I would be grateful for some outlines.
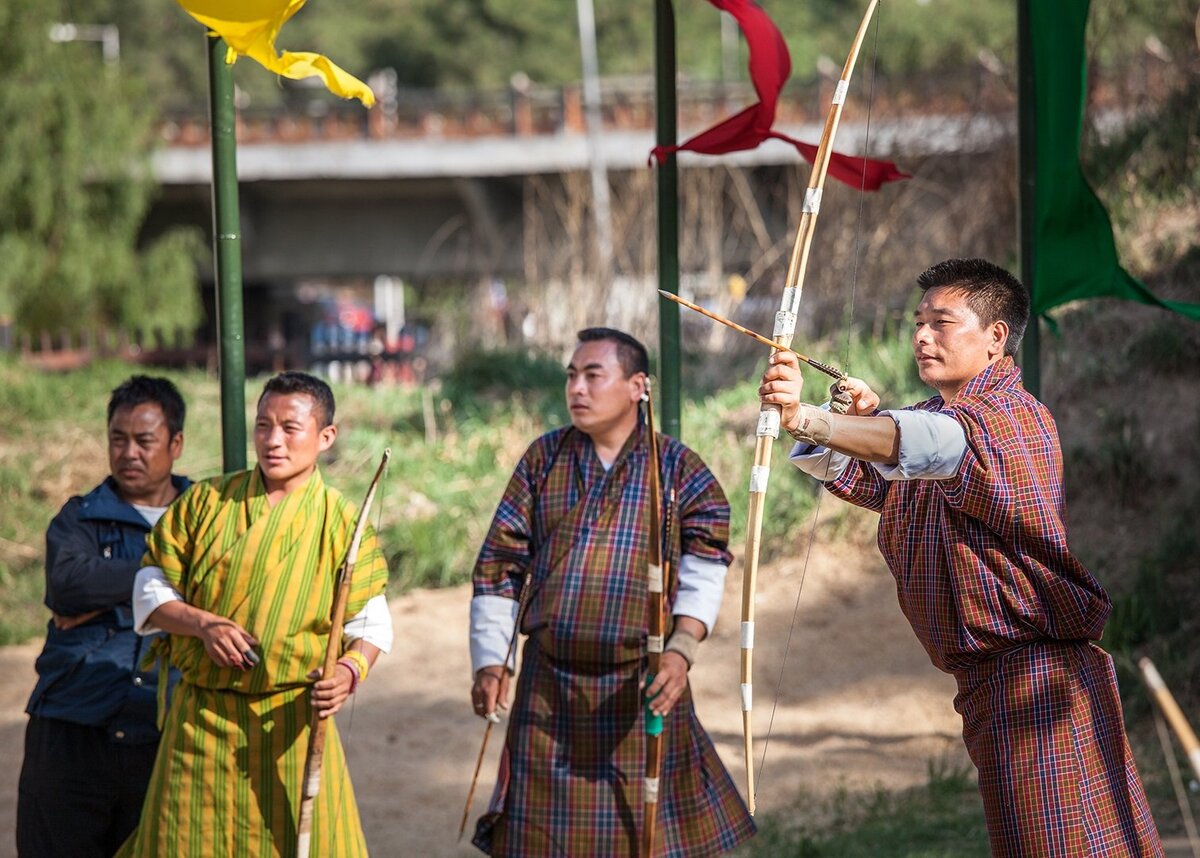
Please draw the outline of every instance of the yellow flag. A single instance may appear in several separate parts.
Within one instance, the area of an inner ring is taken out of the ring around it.
[[[180,6],[191,16],[224,39],[229,48],[226,61],[232,64],[238,54],[249,57],[276,74],[293,79],[320,76],[331,92],[344,98],[358,98],[367,108],[374,104],[374,95],[367,85],[339,67],[323,55],[309,52],[277,52],[274,43],[280,29],[303,4],[306,0],[177,0]]]

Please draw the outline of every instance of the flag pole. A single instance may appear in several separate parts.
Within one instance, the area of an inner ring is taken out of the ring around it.
[[[677,141],[676,72],[676,34],[672,0],[655,0],[656,145],[673,147]],[[678,165],[676,153],[670,153],[656,169],[657,191],[658,261],[659,288],[676,295],[679,291]],[[681,402],[680,316],[678,306],[660,297],[658,301],[659,333],[659,379],[663,433],[676,438],[681,436]]]
[[[240,241],[240,223],[236,158],[236,114],[232,66],[225,61],[227,46],[223,39],[209,34],[207,38],[210,94],[210,130],[212,152],[213,236],[215,289],[217,317],[218,361],[220,381],[223,468],[226,473],[246,468],[245,387],[245,358],[242,267]]]
[[[1035,279],[1036,243],[1036,192],[1037,186],[1036,163],[1037,150],[1036,137],[1036,92],[1029,5],[1033,0],[1017,0],[1018,122],[1018,154],[1019,184],[1018,229],[1021,279],[1029,292],[1031,307],[1030,317],[1021,348],[1022,377],[1024,386],[1033,396],[1040,398],[1041,379],[1040,364],[1040,317],[1032,309],[1036,287]]]

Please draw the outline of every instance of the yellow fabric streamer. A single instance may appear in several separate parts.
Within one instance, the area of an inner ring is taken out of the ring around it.
[[[274,42],[281,28],[304,4],[306,0],[176,0],[188,14],[224,39],[229,47],[226,61],[232,64],[238,54],[249,57],[276,74],[293,79],[319,76],[331,92],[344,98],[357,98],[367,107],[371,107],[376,99],[367,85],[342,69],[323,55],[310,52],[277,52]]]

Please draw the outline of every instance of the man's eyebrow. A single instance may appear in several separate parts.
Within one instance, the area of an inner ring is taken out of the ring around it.
[[[958,314],[954,309],[946,307],[930,307],[925,312],[930,315],[949,315],[957,318]],[[913,310],[913,316],[916,317],[922,314],[922,309],[919,307]]]
[[[603,369],[603,364],[596,362],[587,364],[581,368],[576,368],[573,363],[568,364],[567,370],[585,371],[595,369]]]

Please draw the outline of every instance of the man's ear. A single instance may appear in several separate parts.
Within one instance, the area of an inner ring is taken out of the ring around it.
[[[321,429],[319,435],[319,452],[327,451],[333,444],[336,439],[337,433],[337,428],[336,424],[332,424]]]
[[[184,434],[181,429],[169,440],[169,454],[173,462],[177,460],[182,455],[184,443]]]
[[[642,401],[648,388],[648,375],[645,373],[637,373],[631,379],[632,384],[631,389],[631,393],[632,401],[637,402]]]
[[[993,323],[991,327],[992,339],[989,350],[991,357],[1002,356],[1005,352],[1007,342],[1010,332],[1009,324],[1001,319]]]

